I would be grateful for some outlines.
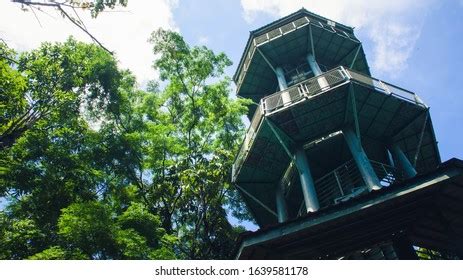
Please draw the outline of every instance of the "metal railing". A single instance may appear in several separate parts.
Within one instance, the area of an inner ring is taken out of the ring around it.
[[[232,178],[235,179],[238,171],[245,160],[250,147],[256,135],[257,131],[264,116],[278,112],[298,103],[311,98],[316,95],[321,94],[343,84],[351,82],[357,83],[371,88],[388,95],[392,95],[401,99],[419,106],[426,107],[426,106],[415,93],[387,83],[380,80],[341,66],[340,66],[315,77],[313,77],[292,86],[287,89],[262,98],[253,118],[243,141],[243,143],[232,167]]]
[[[404,100],[415,104],[420,106],[427,107],[424,103],[416,94],[412,92],[402,88],[380,80],[366,75],[355,71],[348,68],[344,68],[350,77],[350,80],[354,81],[354,82],[362,84],[380,91],[386,94],[392,95]]]
[[[348,80],[349,77],[342,66],[326,72],[319,76],[310,78],[292,86],[287,89],[265,97],[260,101],[262,102],[265,114],[273,113],[293,104],[307,97],[308,98],[328,90],[341,83]]]
[[[365,184],[354,160],[350,160],[348,161],[327,174],[318,179],[314,182],[319,202],[321,208],[340,203],[355,197],[367,191],[367,188]],[[383,187],[387,187],[396,182],[403,180],[403,174],[398,170],[391,166],[378,162],[369,160]],[[304,212],[304,202],[302,201],[299,210],[299,216]]]
[[[248,152],[252,143],[254,140],[263,117],[261,106],[258,107],[252,119],[249,127],[246,133],[242,144],[238,153],[232,166],[232,179],[234,180],[238,172],[246,158]]]

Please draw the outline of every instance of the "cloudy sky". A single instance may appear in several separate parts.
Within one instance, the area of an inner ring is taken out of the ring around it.
[[[460,84],[463,80],[463,0],[299,0],[149,0],[129,0],[129,6],[102,13],[96,20],[85,13],[80,14],[88,29],[108,48],[115,51],[122,67],[131,69],[136,75],[141,85],[157,76],[151,68],[153,57],[147,39],[150,33],[158,27],[178,30],[190,44],[204,44],[216,51],[224,51],[235,63],[226,73],[232,75],[241,55],[250,31],[303,7],[321,15],[354,27],[357,36],[362,42],[374,76],[418,93],[430,107],[443,161],[452,157],[463,157],[462,139],[463,117],[463,90]],[[89,41],[88,37],[52,10],[36,11],[36,17],[31,11],[23,12],[18,5],[6,0],[0,0],[0,37],[17,50],[25,50],[37,47],[42,41],[64,41],[70,34],[81,40]]]

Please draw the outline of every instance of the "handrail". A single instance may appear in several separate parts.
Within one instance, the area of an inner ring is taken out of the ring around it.
[[[325,207],[345,201],[364,193],[367,189],[360,173],[353,159],[351,159],[319,178],[314,182],[319,202],[321,207]],[[403,175],[401,171],[389,165],[376,161],[370,160],[370,162],[383,187],[388,187],[395,183],[403,180]],[[300,209],[299,210],[299,215],[303,214],[303,205],[304,201],[302,200]]]

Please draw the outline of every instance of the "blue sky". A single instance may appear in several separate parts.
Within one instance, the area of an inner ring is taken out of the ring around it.
[[[81,15],[91,32],[110,49],[116,51],[122,67],[127,67],[135,73],[141,85],[158,76],[150,67],[154,58],[150,46],[146,41],[151,31],[159,27],[172,29],[180,32],[191,45],[204,44],[216,51],[224,51],[235,64],[226,71],[229,76],[233,75],[249,35],[250,31],[303,7],[321,15],[354,27],[357,36],[363,43],[373,76],[417,93],[431,109],[431,114],[442,159],[446,160],[452,157],[463,158],[462,138],[463,116],[463,91],[460,85],[463,81],[463,0],[390,0],[386,1],[364,0],[236,0],[162,0],[152,1],[130,0],[127,8],[101,14],[97,19],[92,19],[87,15]],[[40,25],[31,12],[21,12],[17,4],[7,1],[0,1],[0,37],[17,49],[25,50],[37,47],[42,41],[64,41],[70,34],[84,41],[90,40],[53,11],[38,14]]]

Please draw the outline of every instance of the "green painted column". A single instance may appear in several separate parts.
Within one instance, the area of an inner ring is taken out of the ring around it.
[[[296,166],[299,172],[300,180],[301,185],[305,204],[307,212],[314,212],[318,211],[320,207],[313,179],[311,174],[309,165],[305,151],[302,146],[297,148],[295,154],[295,160]]]
[[[417,172],[404,153],[397,144],[394,144],[390,146],[390,150],[392,154],[396,166],[400,167],[404,173],[406,177],[407,178],[411,178],[417,175]]]
[[[318,76],[322,74],[323,73],[320,68],[318,64],[315,59],[314,55],[310,53],[309,53],[306,58],[309,65],[309,66],[314,74],[314,76]]]
[[[276,189],[276,204],[278,220],[279,223],[285,222],[288,218],[287,206],[286,201],[284,195],[284,186],[279,185]],[[280,67],[276,67],[275,69],[275,73],[277,77],[279,87],[281,91],[282,91],[288,88],[283,69]],[[289,102],[287,94],[282,94],[283,103]]]
[[[277,77],[278,83],[280,90],[283,90],[288,88],[286,80],[284,74],[284,70],[280,67],[276,67],[275,69],[275,73]]]
[[[288,217],[287,206],[286,200],[284,194],[284,186],[280,185],[279,185],[276,190],[276,206],[277,210],[278,222],[281,223],[287,221]]]
[[[379,180],[365,152],[364,151],[358,138],[351,128],[347,128],[342,130],[344,137],[359,170],[365,183],[370,191],[377,190],[381,189],[381,185]]]
[[[315,77],[322,75],[323,73],[318,64],[313,54],[309,53],[306,57],[309,66],[314,74]],[[317,81],[320,87],[321,90],[329,88],[329,84],[325,77],[323,76],[322,76],[318,78]]]

